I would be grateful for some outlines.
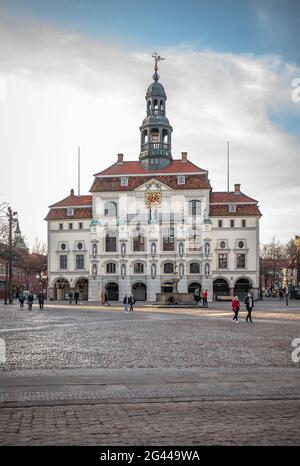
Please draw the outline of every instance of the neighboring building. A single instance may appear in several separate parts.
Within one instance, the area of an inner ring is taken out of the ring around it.
[[[146,116],[140,128],[141,146],[139,161],[125,161],[123,154],[118,154],[117,162],[94,176],[90,196],[75,196],[73,189],[67,198],[51,206],[46,219],[48,223],[48,263],[49,297],[53,299],[66,299],[69,291],[80,290],[81,299],[98,301],[103,290],[110,300],[122,300],[124,295],[133,292],[137,300],[157,301],[157,294],[177,289],[182,293],[193,293],[197,287],[208,290],[209,300],[216,294],[244,293],[250,288],[256,289],[259,285],[259,220],[261,215],[257,201],[243,194],[237,183],[233,192],[213,192],[208,177],[208,172],[190,161],[184,151],[179,159],[172,159],[171,142],[172,129],[166,116],[166,94],[164,88],[158,81],[157,59],[155,73],[146,94]]]
[[[30,253],[26,245],[19,226],[19,222],[17,222],[13,244],[13,254],[12,281],[13,295],[16,296],[21,291],[31,291],[35,294],[42,289],[45,290],[47,287],[46,279],[41,280],[41,273],[39,273],[39,278],[37,278],[38,272],[43,272],[42,278],[46,277],[46,264],[47,260],[45,255],[34,253]],[[7,291],[6,286],[8,279],[8,273],[7,252],[2,259],[0,255],[0,298],[4,299]],[[2,244],[2,251],[8,250],[8,244]]]

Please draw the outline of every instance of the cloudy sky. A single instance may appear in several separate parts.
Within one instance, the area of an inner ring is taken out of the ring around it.
[[[187,151],[192,162],[207,170],[214,190],[226,190],[226,140],[230,141],[231,165],[230,184],[241,183],[242,191],[258,200],[263,214],[261,221],[261,239],[268,242],[274,235],[283,242],[300,232],[300,2],[296,0],[236,0],[188,0],[175,2],[167,0],[97,0],[43,0],[0,0],[0,201],[8,201],[18,213],[22,230],[30,246],[36,236],[46,242],[46,224],[43,220],[49,205],[67,196],[71,187],[77,188],[77,146],[81,147],[82,172],[80,193],[87,194],[92,184],[94,174],[115,162],[117,153],[124,153],[126,160],[137,160],[139,153],[139,127],[145,115],[145,92],[153,74],[152,53],[156,48],[166,59],[160,66],[160,75],[168,96],[167,114],[173,127],[173,158],[179,157],[181,151]]]

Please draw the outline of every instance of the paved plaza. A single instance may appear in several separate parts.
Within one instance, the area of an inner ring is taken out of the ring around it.
[[[300,409],[300,362],[292,361],[293,339],[300,338],[300,301],[290,301],[287,307],[283,301],[270,299],[256,304],[253,314],[254,324],[244,322],[246,314],[242,309],[239,324],[233,323],[229,303],[211,303],[208,309],[194,307],[184,308],[137,305],[134,313],[124,313],[118,304],[103,308],[95,304],[81,303],[76,306],[65,303],[47,303],[41,312],[35,304],[33,311],[20,311],[17,305],[0,305],[0,336],[6,343],[6,363],[0,364],[0,445],[82,444],[87,445],[211,445],[299,445]]]

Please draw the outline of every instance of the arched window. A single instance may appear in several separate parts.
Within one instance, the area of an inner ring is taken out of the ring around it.
[[[162,139],[163,143],[167,144],[169,141],[169,134],[167,129],[163,129],[162,132]]]
[[[200,229],[199,229],[195,227],[191,227],[189,231],[189,250],[192,251],[199,251],[201,248],[201,238]]]
[[[194,216],[200,215],[201,213],[201,202],[197,200],[192,200],[190,201],[189,202],[189,210],[188,214]]]
[[[174,269],[174,267],[173,263],[165,263],[164,266],[164,273],[167,274],[173,273]]]
[[[92,253],[93,255],[97,255],[97,244],[93,243],[92,248]]]
[[[116,217],[117,215],[117,204],[114,202],[109,202],[105,203],[104,215],[108,217]]]
[[[147,104],[147,107],[148,113],[151,109],[151,100],[149,100]]]
[[[158,100],[156,99],[154,99],[153,103],[154,109],[158,109]]]
[[[191,263],[190,266],[190,273],[198,273],[199,275],[200,271],[200,264],[198,263]]]
[[[144,272],[144,264],[142,263],[135,263],[134,266],[134,274],[143,274]]]
[[[154,142],[159,142],[159,129],[157,128],[152,128],[151,131],[151,141]]]
[[[112,230],[108,231],[107,231],[105,239],[105,246],[106,252],[116,252],[116,232]]]
[[[163,110],[164,109],[164,105],[163,100],[160,100],[160,110]]]
[[[142,251],[144,251],[145,247],[145,243],[144,232],[138,227],[137,227],[133,234],[133,251],[137,252]]]
[[[114,263],[107,263],[106,266],[106,273],[111,273],[115,274],[116,272],[116,264]]]

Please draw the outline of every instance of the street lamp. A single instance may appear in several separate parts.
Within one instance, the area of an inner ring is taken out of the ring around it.
[[[6,216],[8,217],[9,231],[8,255],[8,276],[6,280],[5,304],[7,304],[7,294],[9,299],[9,304],[13,304],[13,269],[12,271],[13,265],[13,240],[12,235],[13,225],[17,220],[17,212],[13,212],[11,208],[12,207],[8,207],[8,212],[7,210]]]

